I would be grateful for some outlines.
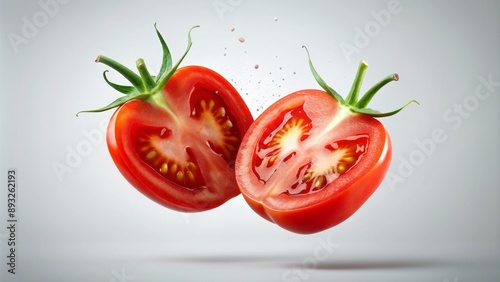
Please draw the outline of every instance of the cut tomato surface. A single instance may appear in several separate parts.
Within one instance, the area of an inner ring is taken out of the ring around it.
[[[389,166],[391,155],[389,135],[378,120],[359,114],[353,114],[332,101],[332,97],[325,92],[317,90],[303,90],[292,94],[277,102],[258,118],[245,138],[240,153],[237,166],[238,181],[245,198],[257,212],[266,218],[288,229],[302,233],[308,233],[325,229],[344,220],[346,216],[354,212],[374,191],[381,182]]]
[[[166,85],[163,94],[172,112],[146,101],[134,100],[127,102],[116,111],[109,124],[107,139],[108,147],[113,158],[119,169],[129,182],[150,198],[168,207],[185,211],[212,209],[240,193],[234,178],[234,161],[242,138],[252,121],[251,115],[234,88],[218,74],[204,67],[190,66],[178,69]]]

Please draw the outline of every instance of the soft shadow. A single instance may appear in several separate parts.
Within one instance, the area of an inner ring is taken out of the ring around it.
[[[446,264],[447,265],[451,263],[447,262],[432,260],[405,260],[394,259],[390,260],[345,260],[333,261],[319,262],[315,265],[316,264],[311,264],[303,265],[306,269],[307,267],[311,268],[323,270],[365,270],[388,269],[403,269],[426,268],[440,267]]]
[[[218,264],[224,264],[255,263],[265,262],[268,263],[290,262],[291,260],[290,256],[271,256],[249,255],[202,255],[198,256],[186,256],[164,257],[151,258],[150,261],[162,262],[191,263],[200,263],[205,264],[209,263]]]
[[[201,255],[199,256],[178,256],[150,258],[147,260],[163,263],[216,264],[262,264],[268,267],[289,268],[299,268],[323,270],[366,270],[389,269],[405,269],[428,268],[433,268],[453,265],[457,266],[460,262],[447,261],[427,259],[400,259],[396,258],[390,259],[375,259],[371,260],[363,259],[359,260],[353,259],[343,259],[314,262],[310,261],[306,262],[303,257],[295,255],[294,256],[278,255],[273,256],[255,255]]]

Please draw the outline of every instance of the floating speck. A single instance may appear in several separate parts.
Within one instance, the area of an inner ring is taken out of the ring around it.
[[[278,18],[276,17],[274,17],[274,21],[278,21]]]
[[[237,40],[240,40],[238,41],[242,43],[245,42],[245,39],[242,37],[241,37]]]
[[[260,68],[259,67],[259,64],[255,64],[254,67],[256,69]]]
[[[234,32],[235,30],[234,26],[232,29],[231,27],[231,32]]]

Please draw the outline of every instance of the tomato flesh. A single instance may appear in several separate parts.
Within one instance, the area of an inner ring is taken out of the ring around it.
[[[276,127],[268,126],[257,146],[253,155],[253,161],[252,166],[255,176],[264,184],[271,178],[278,168],[281,162],[286,162],[292,159],[299,151],[300,143],[308,138],[312,127],[312,122],[309,117],[305,114],[302,106],[281,113],[279,117],[273,123],[279,125]],[[333,181],[359,161],[363,154],[367,151],[369,136],[366,134],[361,134],[357,136],[353,136],[325,145],[321,153],[322,157],[304,164],[300,166],[295,176],[295,182],[288,187],[282,187],[288,195],[311,193],[317,191]]]
[[[300,233],[311,233],[320,231],[340,223],[353,214],[368,198],[380,184],[389,166],[391,153],[389,136],[379,121],[368,116],[351,112],[341,106],[325,92],[317,90],[306,90],[293,93],[278,101],[261,114],[250,128],[244,138],[236,162],[236,178],[245,199],[258,214],[288,230]]]
[[[134,147],[141,160],[148,165],[165,178],[177,184],[187,188],[200,188],[206,185],[204,180],[194,158],[187,150],[185,154],[181,153],[182,149],[176,148],[179,144],[170,140],[171,134],[171,130],[164,127],[142,127],[134,126],[131,133],[132,138],[135,142]]]
[[[274,122],[277,126],[271,126],[267,127],[257,145],[253,154],[252,168],[256,177],[258,177],[259,181],[265,184],[273,175],[276,171],[276,168],[280,163],[289,161],[296,153],[299,142],[307,139],[311,126],[311,121],[308,117],[304,115],[302,107],[299,107],[282,112]]]

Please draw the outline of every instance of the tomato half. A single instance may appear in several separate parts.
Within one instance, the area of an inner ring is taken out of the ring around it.
[[[403,108],[384,114],[372,110],[360,107],[360,102],[366,104],[380,87],[390,81],[398,79],[397,75],[392,75],[385,79],[383,83],[365,94],[365,98],[358,101],[357,96],[363,75],[367,65],[362,61],[353,89],[347,99],[343,99],[322,81],[311,64],[311,70],[320,84],[326,90],[304,90],[295,92],[277,101],[260,115],[251,126],[243,140],[236,161],[236,178],[242,194],[253,210],[266,219],[290,231],[307,234],[321,231],[336,225],[348,218],[367,200],[381,183],[390,165],[392,150],[389,134],[381,123],[373,117],[393,115]]]
[[[107,106],[94,111],[103,111],[118,106],[109,123],[107,133],[107,144],[111,155],[118,169],[135,188],[154,201],[166,207],[180,211],[191,212],[208,210],[217,207],[240,193],[236,183],[234,170],[235,160],[242,138],[253,120],[250,111],[234,87],[220,75],[214,71],[200,66],[190,66],[178,68],[180,61],[172,68],[170,54],[161,36],[158,32],[164,51],[164,63],[158,76],[150,76],[141,58],[137,61],[140,77],[108,57],[100,56],[96,61],[106,64],[121,73],[131,82],[133,86],[123,86],[114,84],[108,81],[104,72],[104,77],[108,84],[126,95]],[[189,37],[189,43],[183,59],[191,45],[191,41]]]
[[[128,181],[148,197],[167,207],[184,211],[198,211],[214,208],[240,193],[234,175],[234,161],[242,138],[252,121],[250,112],[234,88],[218,74],[206,68],[197,66],[189,66],[177,70],[165,86],[163,94],[172,112],[149,102],[140,100],[132,100],[121,106],[114,114],[108,126],[107,139],[108,148],[118,168]]]

